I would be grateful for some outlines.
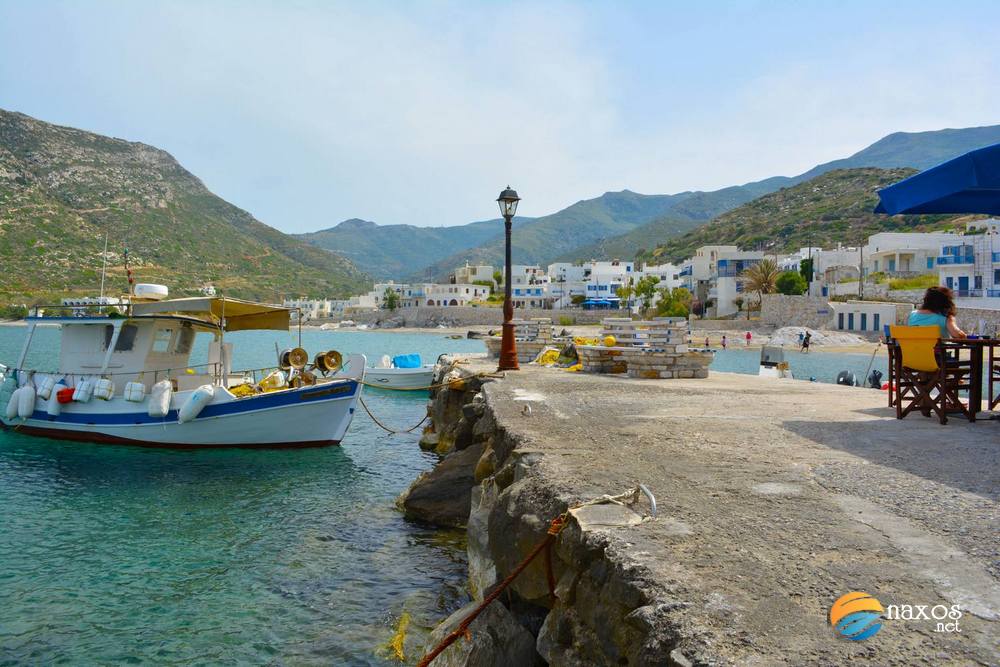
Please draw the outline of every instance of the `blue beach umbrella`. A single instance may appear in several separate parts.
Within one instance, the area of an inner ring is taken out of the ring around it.
[[[880,202],[875,209],[875,213],[898,214],[923,214],[976,213],[1000,215],[1000,143],[972,151],[914,175],[879,191]]]

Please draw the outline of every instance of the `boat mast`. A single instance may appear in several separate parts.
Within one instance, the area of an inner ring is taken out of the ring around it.
[[[107,260],[107,255],[109,236],[108,230],[106,234],[104,247],[101,279],[100,286],[99,312],[103,312],[104,295]]]

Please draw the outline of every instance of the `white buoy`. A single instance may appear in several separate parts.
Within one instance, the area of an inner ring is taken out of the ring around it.
[[[178,423],[184,423],[189,422],[197,417],[208,403],[210,403],[214,396],[214,386],[205,384],[199,387],[195,390],[184,405],[180,409],[178,415]]]
[[[159,418],[166,417],[169,412],[172,392],[172,385],[170,380],[165,380],[155,383],[151,390],[148,411],[149,417]]]

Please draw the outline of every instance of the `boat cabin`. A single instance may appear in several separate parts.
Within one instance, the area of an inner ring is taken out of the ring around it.
[[[289,330],[290,310],[282,307],[219,297],[210,297],[140,302],[132,304],[129,314],[119,317],[100,316],[86,317],[28,317],[29,330],[18,368],[23,367],[36,324],[53,324],[62,327],[58,372],[69,377],[107,377],[113,381],[117,395],[128,381],[142,382],[148,391],[158,380],[171,379],[176,391],[190,390],[207,383],[229,386],[230,382],[242,382],[243,375],[232,376],[232,344],[224,341],[224,332],[255,329]],[[210,334],[207,363],[192,367],[190,363],[196,335]]]

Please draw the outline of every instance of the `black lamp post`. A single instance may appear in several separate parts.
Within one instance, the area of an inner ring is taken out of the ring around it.
[[[513,315],[513,306],[511,294],[512,272],[511,249],[511,235],[512,219],[515,214],[520,199],[514,190],[509,186],[501,192],[497,200],[505,225],[505,296],[503,310],[502,338],[498,370],[519,370],[514,332]]]

